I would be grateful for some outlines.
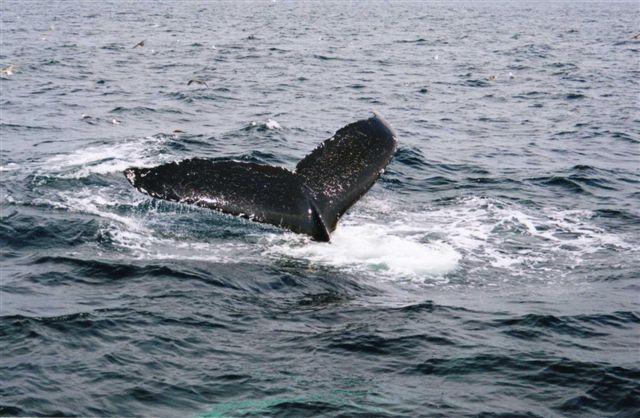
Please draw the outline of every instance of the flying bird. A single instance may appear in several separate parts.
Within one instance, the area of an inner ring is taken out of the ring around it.
[[[133,49],[137,47],[144,47],[145,43],[145,40],[143,40],[141,41],[132,47],[132,49]]]
[[[193,83],[205,85],[208,89],[208,85],[205,81],[198,79],[190,79],[187,84],[188,86],[192,84]]]

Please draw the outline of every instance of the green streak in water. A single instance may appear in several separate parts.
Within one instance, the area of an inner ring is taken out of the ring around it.
[[[367,409],[362,412],[379,413],[383,412],[383,409],[372,407],[359,407],[353,402],[354,398],[357,400],[364,400],[366,393],[361,391],[335,390],[330,393],[325,395],[321,395],[303,396],[287,398],[278,398],[258,400],[250,400],[230,402],[224,403],[216,406],[206,413],[197,416],[196,418],[214,418],[225,417],[250,413],[266,413],[270,408],[283,403],[303,403],[320,402],[338,407],[345,405],[355,406],[359,409]]]

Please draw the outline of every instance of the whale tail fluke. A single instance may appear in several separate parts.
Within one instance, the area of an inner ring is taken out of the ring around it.
[[[287,228],[299,233],[307,234],[321,241],[329,241],[329,232],[322,221],[322,216],[318,213],[311,196],[301,177],[284,168],[272,166],[232,161],[214,161],[198,158],[194,158],[150,168],[128,168],[125,172],[126,177],[136,189],[153,197],[171,201],[192,204],[247,218],[260,222],[268,223]]]
[[[373,118],[356,122],[339,129],[333,137],[325,141],[299,162],[296,167],[296,174],[302,176],[306,185],[315,193],[318,204],[332,232],[335,228],[339,217],[367,192],[381,174],[390,161],[397,148],[396,133],[377,113]]]
[[[153,197],[173,201],[193,204],[271,224],[309,235],[320,241],[328,241],[341,215],[359,199],[375,182],[391,159],[397,147],[395,131],[377,114],[372,118],[355,122],[337,131],[333,137],[325,141],[297,164],[295,173],[280,167],[233,161],[214,161],[198,158],[194,158],[150,168],[128,168],[125,172],[126,177],[136,189]]]

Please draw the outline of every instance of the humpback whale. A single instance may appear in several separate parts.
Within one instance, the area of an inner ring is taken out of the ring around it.
[[[137,167],[127,168],[124,173],[129,182],[138,190],[155,198],[197,205],[260,222],[274,225],[307,235],[318,241],[330,241],[330,235],[335,229],[339,218],[363,195],[368,191],[382,173],[392,158],[397,148],[396,132],[377,112],[373,117],[352,123],[340,129],[301,160],[293,171],[280,167],[228,160],[216,161],[200,158],[193,158],[149,168]]]

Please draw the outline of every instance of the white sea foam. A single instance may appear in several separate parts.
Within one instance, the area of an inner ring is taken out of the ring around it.
[[[112,244],[127,251],[132,258],[139,259],[170,259],[193,260],[228,263],[244,261],[250,256],[251,244],[240,242],[231,243],[227,242],[223,245],[218,242],[201,241],[185,235],[173,236],[167,236],[166,232],[162,227],[170,223],[169,218],[174,217],[175,213],[157,213],[153,208],[142,213],[124,214],[115,213],[116,207],[125,205],[136,206],[146,201],[145,197],[136,195],[132,196],[128,195],[118,198],[116,193],[108,187],[100,190],[86,188],[84,189],[60,193],[55,201],[46,202],[58,208],[77,212],[95,215],[107,221],[100,229],[102,234],[109,237]]]
[[[162,153],[169,137],[162,135],[126,140],[113,144],[102,144],[79,149],[70,153],[64,153],[55,155],[44,162],[43,169],[47,172],[58,172],[57,177],[78,178],[85,177],[93,173],[100,174],[115,172],[120,172],[131,166],[149,166],[171,160],[172,156]]]
[[[36,200],[36,203],[46,203],[58,208],[67,210],[95,215],[115,222],[120,225],[120,228],[141,233],[149,233],[151,232],[140,220],[135,217],[117,214],[112,207],[125,203],[114,199],[115,192],[110,188],[103,188],[99,190],[84,188],[84,189],[62,192],[58,194],[57,199],[44,201]],[[130,204],[135,202],[125,202]]]
[[[352,219],[339,226],[333,234],[330,243],[324,243],[305,240],[301,242],[295,239],[267,248],[266,253],[271,256],[284,256],[308,260],[314,263],[364,272],[379,272],[383,276],[395,277],[438,276],[445,274],[456,268],[460,255],[448,244],[441,242],[421,242],[419,238],[407,235],[400,224],[398,228],[382,224]]]
[[[189,260],[222,263],[226,264],[247,261],[250,249],[247,244],[237,242],[221,245],[220,243],[189,240],[189,238],[175,237],[161,237],[156,235],[111,225],[102,231],[110,238],[113,244],[129,251],[130,255],[136,259],[151,260]]]
[[[606,248],[639,252],[640,248],[619,235],[605,231],[593,223],[589,211],[569,211],[552,208],[532,209],[490,198],[466,197],[446,205],[426,207],[413,211],[402,210],[402,204],[386,198],[381,200],[367,198],[342,220],[332,237],[331,243],[320,243],[298,238],[272,243],[264,253],[270,256],[283,256],[306,260],[314,263],[395,278],[442,278],[462,268],[466,282],[488,279],[482,273],[489,268],[504,272],[504,276],[499,278],[494,275],[489,279],[504,282],[516,277],[538,280],[563,277],[567,266],[576,267],[584,263],[586,258]]]
[[[547,276],[549,267],[554,265],[563,266],[576,266],[581,264],[585,257],[606,248],[614,247],[623,250],[639,251],[639,249],[619,235],[605,231],[591,221],[592,213],[588,211],[564,210],[549,207],[541,210],[530,209],[495,199],[473,197],[460,199],[453,205],[430,208],[408,215],[406,220],[410,224],[421,224],[430,225],[431,232],[445,241],[462,254],[463,258],[469,261],[478,268],[484,265],[508,270],[511,275],[520,275]]]

